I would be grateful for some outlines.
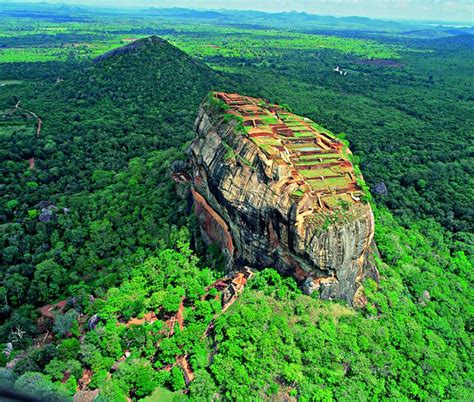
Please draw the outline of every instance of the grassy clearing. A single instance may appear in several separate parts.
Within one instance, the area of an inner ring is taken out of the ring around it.
[[[309,138],[314,138],[314,135],[311,133],[310,132],[306,133],[296,132],[298,131],[294,132],[294,136],[297,138],[306,138],[311,139]]]
[[[258,145],[277,146],[282,144],[277,140],[273,138],[269,137],[256,137],[258,138],[253,138],[254,142],[258,144]]]
[[[309,183],[314,190],[334,189],[337,188],[344,188],[346,187],[348,183],[347,178],[343,177],[337,178],[330,178],[323,180],[308,180]]]
[[[322,169],[306,170],[299,170],[299,173],[303,175],[303,177],[308,178],[324,177],[329,176],[333,176],[339,174],[340,172],[327,168],[320,168]]]
[[[298,188],[298,189],[292,192],[291,194],[292,196],[301,197],[305,194],[304,191]]]
[[[317,155],[302,155],[298,158],[302,161],[312,161],[315,163],[322,163],[317,161],[319,160],[317,159],[322,159],[325,163],[329,163],[333,161],[337,161],[340,157],[340,155],[336,154],[321,154]]]
[[[279,122],[277,118],[272,116],[263,116],[258,118],[260,120],[264,123],[269,125],[270,124],[278,124]]]

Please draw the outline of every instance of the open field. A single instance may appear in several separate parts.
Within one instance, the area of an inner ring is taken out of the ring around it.
[[[315,51],[327,49],[356,56],[361,59],[398,59],[400,50],[408,50],[403,46],[382,44],[374,40],[367,40],[301,33],[282,30],[266,29],[242,29],[229,26],[218,26],[181,22],[171,24],[167,21],[158,19],[152,22],[145,20],[118,20],[100,24],[96,22],[71,22],[55,23],[39,21],[16,21],[12,19],[0,27],[0,44],[4,45],[0,50],[0,62],[26,62],[92,58],[128,42],[151,34],[156,34],[168,40],[174,45],[192,55],[205,60],[215,58],[238,58],[244,60],[252,60],[272,56],[280,57],[291,51]]]

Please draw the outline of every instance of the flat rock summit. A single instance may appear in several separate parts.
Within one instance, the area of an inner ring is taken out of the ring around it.
[[[374,219],[370,204],[365,200],[364,183],[359,170],[351,161],[351,152],[343,142],[309,119],[295,115],[284,108],[261,99],[214,91],[201,105],[196,123],[196,137],[190,149],[193,171],[192,191],[196,210],[205,240],[220,245],[234,270],[246,266],[258,269],[272,266],[283,273],[294,275],[307,293],[318,292],[323,299],[343,299],[354,305],[364,304],[364,298],[361,283],[366,276],[378,281],[378,274],[370,258],[373,249]]]

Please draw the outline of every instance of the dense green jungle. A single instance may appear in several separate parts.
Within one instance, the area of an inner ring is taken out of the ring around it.
[[[472,28],[451,28],[355,18],[318,17],[307,14],[144,9],[140,12],[116,9],[2,3],[0,13],[0,388],[46,401],[87,400],[102,401],[243,400],[471,400],[473,396],[472,332],[474,216],[474,38]],[[226,263],[218,248],[204,244],[190,201],[171,174],[177,165],[186,161],[199,105],[213,89],[269,99],[313,120],[349,143],[372,194],[380,284],[368,279],[364,285],[367,304],[362,309],[304,294],[294,280],[269,267],[253,275],[239,299],[224,312],[211,285],[225,275]],[[182,323],[169,330],[167,321],[178,314]],[[177,364],[184,355],[190,364]]]

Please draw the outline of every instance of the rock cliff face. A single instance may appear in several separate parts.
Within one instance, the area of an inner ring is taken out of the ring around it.
[[[363,201],[362,177],[356,173],[350,159],[350,151],[327,131],[308,119],[297,116],[262,100],[233,94],[213,93],[201,105],[196,123],[197,136],[190,149],[193,171],[193,194],[196,210],[204,237],[208,242],[220,244],[232,267],[249,266],[255,268],[275,267],[281,272],[294,275],[309,294],[317,290],[324,299],[340,298],[359,305],[364,298],[359,288],[361,280],[368,275],[378,281],[377,271],[369,262],[374,230],[374,219],[370,205]]]

